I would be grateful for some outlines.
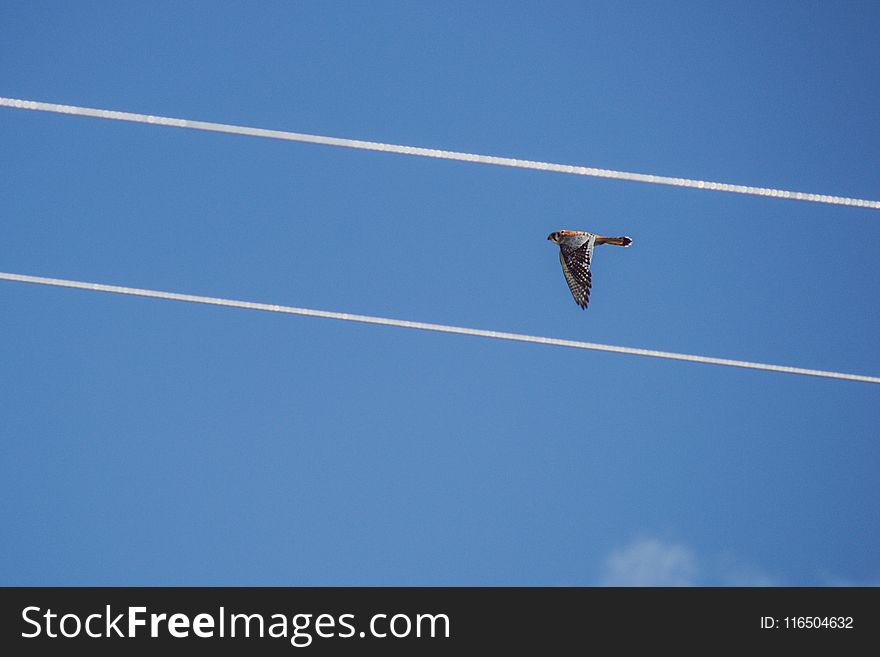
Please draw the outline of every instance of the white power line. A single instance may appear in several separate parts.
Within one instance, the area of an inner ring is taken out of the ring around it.
[[[435,158],[587,176],[735,193],[839,205],[880,209],[880,201],[802,192],[622,171],[511,158],[333,137],[185,119],[174,118],[35,101],[0,97],[0,106],[97,118],[258,137]]]
[[[18,282],[169,300],[306,316],[472,336],[633,355],[751,369],[880,384],[880,377],[818,370],[670,352],[561,339],[413,321],[294,307],[161,291],[120,286],[0,272],[0,279]]]

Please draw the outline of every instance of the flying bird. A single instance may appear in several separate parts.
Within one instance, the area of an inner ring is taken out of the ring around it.
[[[587,309],[592,284],[590,266],[594,245],[609,244],[626,247],[632,243],[632,239],[626,236],[614,237],[602,236],[583,231],[567,230],[551,232],[547,239],[560,247],[560,261],[565,278],[576,303],[583,309]]]

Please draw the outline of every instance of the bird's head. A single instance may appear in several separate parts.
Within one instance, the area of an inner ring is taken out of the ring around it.
[[[560,237],[560,233],[557,231],[550,233],[546,239],[556,244],[559,244]]]

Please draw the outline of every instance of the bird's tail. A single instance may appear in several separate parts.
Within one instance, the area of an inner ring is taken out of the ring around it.
[[[627,247],[632,243],[632,239],[627,236],[612,237],[600,236],[596,240],[596,244],[609,244],[618,246]]]

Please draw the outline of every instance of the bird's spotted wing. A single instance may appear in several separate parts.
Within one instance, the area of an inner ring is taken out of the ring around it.
[[[584,244],[575,248],[571,248],[564,244],[560,245],[560,260],[565,278],[576,303],[583,309],[587,309],[591,288],[591,277],[590,264],[596,237],[592,234]]]

